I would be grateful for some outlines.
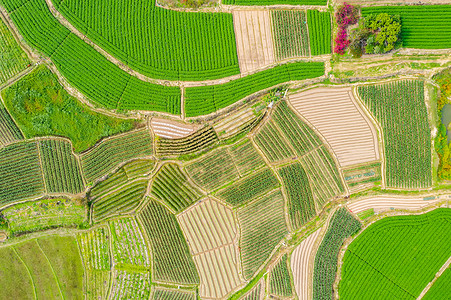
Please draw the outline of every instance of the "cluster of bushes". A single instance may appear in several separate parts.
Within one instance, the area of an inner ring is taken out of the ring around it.
[[[337,36],[335,40],[335,45],[334,52],[343,55],[348,47],[350,52],[353,57],[360,57],[364,54],[381,54],[389,52],[402,46],[402,42],[400,38],[401,32],[401,20],[399,15],[390,15],[386,13],[374,14],[369,15],[362,19],[359,18],[358,9],[351,5],[344,3],[337,11],[335,16],[338,27],[339,27]],[[351,25],[357,25],[357,26],[351,29],[347,28]],[[350,32],[348,40],[348,31]]]

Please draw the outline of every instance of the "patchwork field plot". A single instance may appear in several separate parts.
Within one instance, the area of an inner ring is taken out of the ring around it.
[[[356,191],[370,187],[374,186],[374,185],[379,183],[382,179],[381,172],[381,162],[376,162],[378,163],[373,163],[354,168],[350,168],[343,171],[343,176],[345,180],[346,185],[348,186],[351,191]]]
[[[317,208],[321,207],[330,199],[344,192],[344,187],[337,167],[331,156],[325,147],[321,145],[321,147],[309,153],[301,158],[301,162],[310,180],[310,184]]]
[[[299,228],[316,214],[316,209],[309,181],[304,169],[300,163],[295,163],[278,169],[279,176],[282,178],[283,187],[287,196],[287,205],[290,218],[290,223],[293,228]]]
[[[365,16],[371,14],[387,13],[393,15],[400,15],[402,24],[401,38],[403,42],[403,46],[409,48],[432,49],[451,48],[451,40],[448,38],[451,33],[450,18],[451,20],[451,5],[422,5],[415,6],[394,6],[362,7],[362,15]]]
[[[23,138],[23,135],[19,129],[9,113],[0,101],[0,146],[24,139]]]
[[[181,300],[195,300],[196,296],[195,292],[185,291],[179,289],[177,290],[173,289],[161,288],[157,287],[153,290],[151,299],[154,300],[170,300],[174,299]]]
[[[84,185],[80,168],[79,163],[74,155],[72,151],[72,146],[70,142],[63,140],[50,139],[46,140],[40,140],[38,144],[40,152],[40,159],[42,163],[42,168],[44,175],[46,188],[48,193],[63,193],[76,194],[82,192],[84,189]]]
[[[2,166],[0,169],[0,205],[2,205],[16,201],[24,200],[42,195],[45,191],[42,172],[39,160],[39,150],[36,142],[26,142],[22,143],[16,143],[0,149],[0,165]]]
[[[396,297],[414,300],[434,277],[436,273],[451,256],[451,246],[449,242],[451,235],[450,221],[451,209],[437,209],[429,213],[418,215],[387,217],[373,224],[360,234],[347,248],[343,261],[341,280],[339,286],[339,296],[345,298],[359,298],[363,297],[378,298]]]
[[[237,234],[238,230],[232,211],[223,205],[215,201],[209,199],[194,206],[177,217],[181,227],[185,235],[198,270],[199,270],[200,282],[199,293],[201,297],[212,298],[222,298],[242,283],[239,274],[239,265],[237,251]]]
[[[278,263],[274,267],[271,272],[269,276],[269,292],[270,294],[282,297],[291,297],[293,294],[293,289],[292,291],[290,272],[288,268],[287,254],[284,254]]]
[[[347,166],[376,160],[380,159],[377,132],[374,126],[353,97],[351,88],[325,88],[321,87],[312,89],[289,95],[289,100],[292,106],[313,125],[326,140],[334,152],[341,166]]]
[[[246,205],[242,208],[238,210],[238,217],[241,232],[240,237],[241,258],[242,262],[244,278],[248,281],[269,256],[276,246],[288,232],[285,220],[284,201],[281,191],[276,191],[261,198]]]
[[[187,176],[182,172],[177,164],[169,163],[163,165],[153,180],[150,192],[154,197],[161,201],[173,211],[177,213],[182,211],[196,200],[200,199],[201,195],[200,191],[189,182]]]
[[[304,0],[300,2],[296,0],[225,0],[221,3],[225,4],[234,5],[256,6],[278,5],[323,5],[323,6],[327,5],[327,1],[323,0]]]
[[[110,190],[100,194],[96,194],[96,196],[91,198],[93,202],[92,205],[92,218],[96,223],[116,215],[129,214],[132,212],[142,203],[147,190],[148,180],[144,179],[139,180],[135,180],[127,184],[121,186],[116,189]]]
[[[246,295],[239,299],[246,300],[263,300],[265,297],[265,282],[262,278]]]
[[[111,267],[109,245],[107,228],[99,227],[79,234],[78,233],[77,238],[81,254],[85,272],[85,278],[84,293],[93,299],[103,299],[107,298],[110,283],[111,271],[110,272]]]
[[[252,144],[249,139],[245,139],[229,147],[229,151],[233,159],[235,165],[237,169],[241,176],[243,176],[251,171],[259,168],[265,166],[265,163],[261,155],[260,155]]]
[[[148,299],[150,294],[151,287],[150,282],[150,274],[147,272],[143,273],[118,270],[113,271],[113,283],[111,291],[110,299]]]
[[[309,45],[309,35],[307,27],[307,19],[305,11],[301,10],[272,10],[271,14],[274,36],[275,51],[277,59],[282,60],[286,58],[306,56],[310,56]]]
[[[185,91],[185,109],[186,117],[193,117],[212,113],[220,109],[228,106],[252,94],[289,81],[298,81],[311,78],[319,77],[324,75],[324,62],[295,62],[284,64],[222,84],[187,88]]]
[[[7,221],[10,234],[16,234],[20,233],[38,231],[51,228],[64,226],[65,227],[75,227],[83,223],[86,218],[86,207],[80,203],[67,199],[62,198],[58,199],[46,199],[35,201],[16,204],[1,211],[3,218]]]
[[[420,210],[437,202],[444,199],[439,197],[432,197],[432,199],[428,200],[423,197],[401,196],[403,197],[389,196],[373,196],[369,197],[364,197],[348,203],[347,206],[353,213],[359,213],[372,208],[376,212],[387,211],[391,209],[414,210]]]
[[[315,242],[319,235],[320,229],[311,234],[304,240],[301,243],[293,252],[291,258],[291,268],[293,275],[293,280],[295,289],[297,295],[300,300],[306,300],[311,299],[312,295],[309,295],[309,287],[311,283],[311,278],[309,281],[309,274],[313,274],[313,268],[310,268],[310,262],[313,261],[314,251],[314,246]]]
[[[223,189],[218,191],[216,194],[217,197],[224,200],[230,204],[236,206],[242,205],[246,203],[246,202],[259,196],[264,195],[280,186],[280,184],[277,178],[274,174],[268,167],[264,169],[251,174],[237,182],[232,185],[230,185]]]
[[[24,52],[17,43],[10,31],[3,21],[4,20],[0,20],[0,51],[2,54],[0,61],[0,85],[7,81],[9,79],[16,75],[27,67],[29,60]]]
[[[81,156],[81,162],[83,171],[87,182],[91,183],[96,180],[107,174],[116,168],[122,163],[132,159],[147,157],[153,154],[152,141],[149,131],[145,128],[106,139],[87,152],[83,153]]]
[[[160,156],[175,156],[188,154],[192,154],[203,150],[215,144],[218,140],[217,136],[213,128],[209,126],[205,126],[205,127],[184,138],[174,139],[162,138],[156,139],[156,154]]]
[[[178,283],[192,285],[196,285],[200,282],[198,273],[187,244],[176,218],[172,213],[163,206],[154,200],[150,200],[146,207],[142,210],[138,216],[144,226],[145,232],[150,240],[151,249],[153,262],[152,267],[152,280],[159,282]]]
[[[384,135],[385,159],[385,173],[387,186],[392,187],[412,189],[429,187],[432,183],[431,133],[424,97],[424,82],[420,80],[403,80],[380,85],[367,85],[358,87],[358,93],[367,107],[381,125]],[[398,105],[391,105],[395,101]]]
[[[4,291],[8,294],[7,298],[22,299],[33,299],[37,297],[41,297],[45,299],[57,299],[61,298],[76,299],[83,299],[82,291],[83,279],[83,270],[81,260],[79,255],[75,238],[71,236],[60,237],[52,235],[26,241],[13,246],[3,247],[0,249],[1,257],[0,271],[2,275],[0,278]],[[18,281],[11,282],[12,277]]]
[[[225,115],[225,117],[218,121],[213,124],[213,128],[217,133],[220,138],[224,139],[232,136],[239,133],[248,128],[253,128],[260,121],[264,114],[260,108],[260,107],[255,108],[251,107],[246,107],[244,108]]]
[[[232,11],[239,65],[241,73],[245,73],[257,70],[265,66],[272,65],[275,61],[274,46],[271,25],[271,12],[266,10],[254,11],[234,10]]]
[[[360,222],[353,217],[345,208],[339,208],[333,215],[326,233],[318,249],[315,257],[313,279],[313,299],[329,299],[333,297],[333,286],[336,276],[339,250],[346,238],[360,230],[361,226]]]
[[[177,122],[165,119],[152,118],[150,124],[151,128],[155,135],[163,138],[174,139],[187,137],[196,131],[197,127],[189,124]]]

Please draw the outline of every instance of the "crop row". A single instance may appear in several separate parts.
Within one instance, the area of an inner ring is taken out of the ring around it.
[[[225,147],[204,155],[198,160],[186,166],[186,169],[191,178],[198,184],[208,190],[214,190],[235,179],[239,178],[239,174],[234,164],[231,156]]]
[[[301,1],[295,0],[224,0],[221,4],[234,5],[256,6],[277,5],[297,5],[295,6],[302,5],[323,5],[323,6],[327,5],[327,0],[305,0]]]
[[[310,43],[310,52],[312,56],[314,55],[331,54],[331,16],[329,12],[320,12],[316,10],[307,10],[307,20],[309,33]]]
[[[50,140],[43,140],[39,142],[40,155],[41,155],[42,168],[44,175],[46,187],[48,193],[67,193],[76,194],[82,192],[84,188],[81,171],[77,160],[72,152],[72,147],[71,143],[63,140],[48,139]]]
[[[109,243],[107,235],[107,230],[103,226],[98,228],[94,229],[84,232],[78,234],[77,237],[78,242],[85,269],[94,270],[110,270]]]
[[[112,243],[113,257],[116,264],[128,264],[142,266],[150,266],[150,261],[149,252],[145,241],[137,222],[132,218],[122,218],[117,220],[116,220],[109,223],[113,241]]]
[[[277,178],[272,171],[268,168],[264,168],[249,175],[241,180],[234,183],[217,192],[216,196],[235,206],[243,205],[250,200],[265,194],[275,189],[280,186],[280,184]]]
[[[270,120],[260,128],[259,132],[255,136],[255,142],[259,147],[270,162],[275,162],[296,156],[286,140],[283,137],[283,135],[276,126],[274,121]]]
[[[344,191],[344,187],[337,167],[330,154],[324,145],[309,153],[301,158],[301,162],[310,178],[310,182],[314,198],[319,208],[332,198],[338,195]]]
[[[380,124],[384,134],[384,142],[386,162],[385,172],[387,180],[387,186],[391,187],[415,189],[429,187],[432,183],[431,143],[430,138],[431,134],[424,96],[424,82],[420,80],[403,80],[380,85],[360,86],[358,92],[363,101]]]
[[[142,222],[145,232],[150,240],[151,251],[152,255],[152,279],[156,281],[185,284],[199,284],[199,276],[192,258],[187,244],[180,227],[174,215],[163,206],[154,200],[150,200],[146,207],[140,212],[138,216]]]
[[[209,147],[218,141],[217,135],[211,126],[207,126],[184,138],[176,139],[158,138],[156,141],[156,151],[157,155],[162,156],[180,155],[189,154],[195,153],[203,150]]]
[[[291,226],[296,229],[300,227],[313,217],[316,213],[315,205],[309,181],[304,169],[300,163],[295,163],[284,167],[283,167],[278,170],[279,175],[282,179],[283,186],[288,199],[287,200],[288,211],[290,218]]]
[[[144,179],[137,180],[122,186],[115,190],[101,197],[94,198],[92,219],[97,222],[103,220],[112,216],[130,213],[142,203],[147,190],[148,180]]]
[[[398,299],[417,298],[425,287],[434,279],[435,275],[450,257],[451,249],[451,211],[447,208],[439,208],[425,214],[388,217],[378,221],[367,228],[348,246],[344,257],[339,292],[340,298],[355,299],[369,299],[397,297]],[[370,267],[362,270],[361,265]]]
[[[169,163],[163,165],[153,180],[150,192],[153,196],[162,201],[176,213],[183,211],[183,210],[201,197],[201,193],[189,182],[187,176],[182,172],[177,164]]]
[[[9,143],[23,139],[23,136],[20,130],[17,126],[9,113],[0,101],[0,146]]]
[[[108,0],[93,1],[87,0],[56,0],[55,6],[76,28],[97,44],[120,60],[128,66],[152,78],[175,80],[186,80],[190,81],[212,79],[224,77],[239,73],[232,15],[227,13],[191,13],[177,11],[156,7],[154,2],[149,2],[144,5],[139,5],[133,0],[116,1]]]
[[[313,299],[333,299],[333,286],[336,276],[339,250],[346,238],[357,232],[361,228],[361,224],[348,212],[346,208],[339,208],[333,215],[326,233],[319,247],[315,257],[313,280]]]
[[[2,0],[20,33],[29,44],[52,59],[58,69],[68,82],[78,89],[87,97],[97,104],[110,109],[133,109],[159,111],[175,114],[180,114],[181,93],[179,87],[169,87],[142,81],[128,74],[109,61],[92,47],[76,36],[54,18],[46,4],[45,0],[32,0],[25,2],[18,0]]]
[[[195,292],[184,291],[179,289],[171,289],[155,287],[153,290],[152,299],[153,300],[175,300],[173,299],[182,300],[193,300],[197,299]]]
[[[280,103],[275,110],[272,118],[276,124],[279,128],[285,138],[293,148],[297,155],[301,156],[319,146],[321,142],[319,138],[311,128],[306,124],[290,109],[285,101]]]
[[[261,167],[265,166],[265,162],[262,157],[257,151],[248,138],[229,147],[229,151],[235,164],[237,169],[241,176],[243,176],[252,171]]]
[[[2,53],[2,58],[0,62],[0,84],[2,84],[15,75],[26,68],[29,61],[24,51],[20,47],[7,27],[1,19],[0,21],[0,53]],[[1,137],[0,140],[1,143]]]
[[[38,151],[38,147],[36,142],[25,142],[23,143],[16,143],[0,149],[0,205],[39,196],[45,192]]]
[[[150,156],[153,152],[152,145],[152,140],[149,132],[146,128],[134,131],[109,138],[103,141],[90,150],[82,154],[81,159],[82,166],[85,177],[88,183],[90,183],[112,171],[115,168],[121,163],[134,158]]]
[[[246,205],[238,211],[238,218],[241,230],[241,238],[240,242],[241,258],[243,269],[243,275],[246,280],[250,280],[258,269],[266,260],[270,255],[276,246],[288,232],[287,226],[285,221],[284,200],[281,191],[276,191]]]
[[[409,48],[432,49],[451,48],[451,41],[449,37],[451,34],[451,5],[411,5],[407,6],[394,6],[362,7],[362,15],[365,16],[372,14],[387,13],[391,15],[400,15],[402,27],[401,34],[401,38],[403,42],[403,46]]]
[[[123,170],[124,170],[128,178],[128,179],[132,179],[150,174],[155,164],[154,160],[148,159],[142,159],[138,160],[132,161],[123,166]]]
[[[305,11],[301,10],[273,10],[271,12],[272,24],[276,56],[278,60],[282,60],[286,58],[304,56],[309,56],[309,35],[307,27],[307,20]]]
[[[287,254],[284,254],[277,264],[274,267],[271,271],[269,277],[269,290],[270,294],[275,295],[281,297],[291,297],[293,294],[293,289],[291,283],[291,279],[288,267],[288,259]]]
[[[114,274],[113,283],[111,293],[109,299],[149,299],[150,291],[150,277],[148,272],[142,273],[136,272],[132,272],[120,270],[115,270],[113,274]]]
[[[295,81],[318,77],[324,75],[324,63],[320,62],[296,62],[284,64],[250,75],[222,84],[208,86],[190,87],[185,90],[185,111],[186,117],[193,117],[208,114],[230,105],[254,93],[286,82]]]

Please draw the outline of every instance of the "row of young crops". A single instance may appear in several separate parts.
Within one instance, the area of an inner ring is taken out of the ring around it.
[[[74,26],[97,44],[120,60],[125,64],[143,74],[153,78],[173,80],[186,80],[190,81],[212,79],[238,74],[239,72],[232,15],[225,13],[192,13],[182,12],[156,7],[154,2],[140,3],[131,0],[119,1],[104,0],[96,1],[86,0],[82,1],[58,0],[53,2],[56,7]]]
[[[0,101],[0,146],[17,141],[21,140],[23,139],[23,135],[18,127],[9,113]]]
[[[432,183],[431,140],[430,142],[431,133],[424,96],[424,82],[420,80],[402,80],[385,84],[359,86],[358,92],[362,100],[376,119],[381,125],[383,131],[386,162],[385,173],[388,187],[413,189],[430,187]]]
[[[339,250],[346,238],[360,230],[361,226],[360,222],[353,217],[347,210],[346,208],[339,208],[333,215],[326,233],[318,249],[315,257],[313,279],[313,299],[333,299],[333,286],[336,276]]]
[[[387,13],[391,15],[400,15],[402,27],[401,33],[401,37],[404,47],[409,48],[432,49],[451,48],[451,41],[449,37],[451,33],[451,5],[419,5],[415,6],[412,5],[408,6],[396,6],[364,7],[361,10],[364,17],[373,14]]]
[[[149,299],[151,290],[150,272],[133,272],[125,270],[113,270],[113,282],[110,294],[110,299]]]
[[[269,293],[276,296],[281,297],[293,297],[293,288],[291,282],[290,272],[288,266],[288,255],[284,254],[279,261],[273,268],[269,274]]]
[[[160,169],[157,174],[153,179],[150,192],[152,196],[161,201],[174,212],[177,213],[181,212],[201,197],[201,192],[188,181],[188,177],[183,173],[177,164],[171,163],[165,163]]]
[[[369,227],[364,231],[348,246],[344,256],[340,282],[338,291],[341,298],[358,299],[364,298],[379,299],[385,299],[395,297],[401,299],[416,299],[427,285],[433,280],[436,274],[449,258],[451,253],[451,245],[449,241],[451,237],[451,211],[447,208],[439,208],[425,214],[397,216],[382,219]],[[437,299],[442,299],[445,294]],[[428,298],[427,293],[424,299]],[[434,288],[432,285],[431,293]]]
[[[245,97],[257,92],[286,82],[318,77],[324,75],[324,63],[320,62],[295,62],[284,64],[250,75],[222,84],[187,88],[185,91],[185,111],[186,117],[193,117],[208,114],[230,105]]]

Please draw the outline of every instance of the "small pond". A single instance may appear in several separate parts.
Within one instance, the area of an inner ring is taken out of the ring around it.
[[[451,104],[447,104],[443,107],[442,112],[442,118],[441,120],[443,124],[447,127],[447,131],[448,141],[449,143],[451,140],[451,129],[449,125],[451,122]]]

